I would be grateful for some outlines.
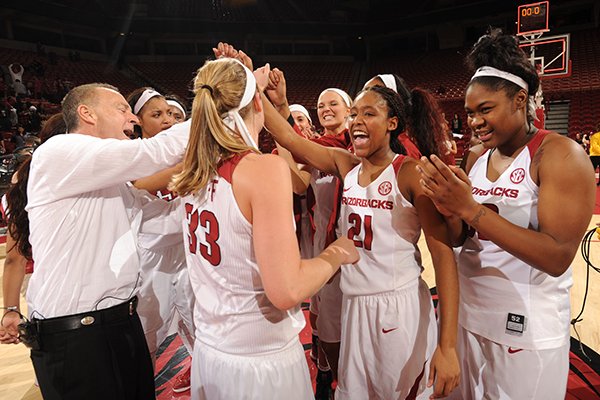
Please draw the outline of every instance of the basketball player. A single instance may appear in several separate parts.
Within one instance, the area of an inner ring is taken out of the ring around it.
[[[185,263],[185,254],[183,246],[183,238],[181,232],[175,232],[167,235],[161,233],[157,235],[144,233],[140,233],[138,244],[141,266],[141,285],[139,293],[138,310],[150,352],[154,362],[159,347],[167,337],[173,321],[177,323],[177,332],[189,354],[193,354],[194,330],[192,313],[194,298]],[[129,103],[139,120],[138,125],[142,138],[150,138],[171,127],[175,122],[171,106],[160,93],[151,88],[140,88],[131,93],[127,98]],[[181,170],[179,165],[151,177],[147,177],[137,180],[134,184],[137,189],[145,189],[163,200],[179,202],[175,194],[166,189],[170,177]],[[186,367],[174,378],[173,390],[176,394],[190,389],[190,368]]]
[[[292,217],[292,188],[287,164],[278,156],[257,154],[256,141],[264,123],[263,103],[256,87],[265,89],[268,79],[268,65],[256,71],[257,78],[239,61],[227,57],[208,62],[199,70],[194,82],[195,97],[193,106],[190,141],[185,155],[182,172],[174,177],[172,188],[181,196],[185,211],[184,226],[188,241],[186,247],[187,263],[196,299],[194,315],[197,332],[192,365],[192,399],[259,399],[289,396],[300,399],[311,399],[313,395],[307,366],[298,334],[305,324],[298,304],[313,294],[338,270],[341,263],[353,263],[358,259],[351,242],[344,238],[337,241],[312,260],[300,260]]]
[[[139,123],[134,128],[141,138],[149,138],[154,136],[160,132],[171,127],[175,122],[171,111],[171,107],[167,102],[164,96],[152,88],[147,87],[143,87],[135,90],[127,96],[127,100],[133,112],[138,117]]]
[[[444,220],[420,188],[416,169],[417,161],[399,154],[406,153],[396,136],[406,128],[403,100],[392,90],[380,87],[371,87],[358,95],[351,109],[349,128],[355,154],[319,146],[296,135],[279,120],[269,116],[276,111],[266,104],[267,127],[279,143],[317,169],[340,176],[345,182],[339,223],[342,234],[353,240],[362,259],[354,267],[343,266],[340,285],[343,293],[342,326],[340,362],[336,399],[357,398],[403,399],[419,394],[435,381],[433,398],[445,396],[457,385],[459,378],[458,362],[455,351],[458,288],[455,262]],[[425,233],[428,246],[433,258],[441,305],[441,322],[439,343],[431,298],[427,285],[420,279],[421,267],[417,242],[422,228]]]
[[[188,117],[186,112],[187,106],[185,102],[178,96],[173,94],[166,94],[165,98],[167,102],[170,107],[169,110],[174,119],[175,123],[180,123],[185,121]]]
[[[476,71],[466,89],[465,104],[469,126],[482,142],[467,154],[465,170],[446,167],[437,158],[423,159],[421,171],[423,189],[456,225],[463,244],[458,263],[461,293],[458,347],[463,374],[459,389],[452,396],[457,399],[565,399],[569,366],[569,339],[571,270],[570,266],[592,214],[595,196],[594,175],[585,152],[573,140],[556,133],[537,129],[534,125],[534,114],[531,95],[535,93],[540,81],[536,71],[519,47],[516,37],[502,34],[500,30],[493,30],[476,43],[468,57],[469,63]]]
[[[402,78],[395,74],[378,74],[365,83],[364,89],[374,86],[388,87],[401,96],[405,108],[404,112],[408,120],[406,131],[399,134],[398,139],[406,150],[408,156],[418,159],[423,155],[427,156],[433,154],[445,154],[446,150],[443,145],[446,140],[446,134],[444,128],[445,122],[436,99],[429,92],[420,90],[410,89]],[[433,110],[431,114],[428,113]]]
[[[326,353],[327,361],[319,357],[316,393],[317,399],[330,398],[332,379],[337,379],[339,354],[341,335],[341,316],[342,294],[339,286],[340,278],[338,274],[322,288],[320,292],[311,299],[310,307],[312,332],[318,336],[318,347]],[[295,193],[301,193],[310,188],[314,194],[313,220],[315,231],[313,238],[313,247],[315,256],[335,238],[335,226],[341,185],[338,178],[331,174],[323,173],[305,164],[299,172],[294,161],[288,161],[291,169]],[[347,149],[351,146],[346,124],[352,100],[347,93],[337,88],[327,88],[318,97],[317,110],[320,124],[324,127],[322,136],[314,141],[322,145]],[[268,96],[283,117],[289,120],[291,108],[287,108],[286,82],[282,71],[273,69],[270,83],[275,85],[273,89],[267,91]],[[280,148],[280,154],[283,155],[288,151]],[[333,373],[329,372],[330,367]]]

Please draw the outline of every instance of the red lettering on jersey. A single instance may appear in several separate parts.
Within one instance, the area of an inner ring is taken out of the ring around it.
[[[472,191],[473,196],[484,196],[491,195],[500,197],[517,198],[519,194],[519,190],[517,189],[500,187],[496,187],[486,190],[481,189],[473,186]]]
[[[363,199],[354,197],[350,197],[342,196],[341,203],[343,205],[364,207],[367,208],[387,210],[392,210],[394,205],[393,201],[377,199]]]
[[[209,189],[209,190],[211,194],[211,201],[215,200],[214,199],[214,194],[216,190],[216,186],[218,182],[218,180],[212,180],[210,184],[211,185]]]

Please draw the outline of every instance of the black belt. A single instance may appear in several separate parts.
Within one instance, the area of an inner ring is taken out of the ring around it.
[[[45,319],[33,319],[32,323],[36,324],[40,335],[51,334],[59,332],[72,330],[102,325],[102,324],[130,318],[136,311],[138,299],[136,295],[128,301],[109,308],[60,317]]]

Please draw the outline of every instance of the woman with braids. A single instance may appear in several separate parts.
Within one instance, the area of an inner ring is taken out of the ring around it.
[[[418,159],[422,156],[428,156],[432,154],[444,155],[448,152],[445,146],[447,136],[444,128],[446,124],[436,99],[427,91],[418,87],[410,90],[404,80],[396,74],[381,74],[375,76],[365,83],[364,88],[375,86],[387,87],[400,95],[405,108],[404,112],[407,119],[407,126],[405,131],[400,133],[398,137],[399,142],[405,147],[408,156]]]
[[[405,156],[405,150],[398,140],[398,134],[406,129],[406,108],[401,97],[391,89],[375,86],[364,90],[357,96],[351,108],[348,127],[355,154],[321,146],[300,137],[283,120],[270,117],[276,111],[271,105],[266,106],[267,127],[279,144],[291,151],[294,156],[304,160],[318,170],[339,176],[344,182],[339,223],[341,235],[352,240],[361,257],[357,265],[343,265],[340,284],[343,294],[340,363],[336,399],[404,399],[424,395],[425,385],[434,386],[431,398],[443,397],[449,394],[459,381],[459,368],[455,347],[457,323],[458,289],[456,266],[445,221],[419,184],[418,161]],[[423,267],[417,243],[422,229],[425,233],[426,241],[433,259],[440,302],[440,333],[439,338],[429,289],[420,276]]]
[[[195,98],[193,104],[190,138],[184,159],[182,172],[174,177],[171,186],[182,198],[187,265],[196,300],[194,312],[196,339],[192,361],[192,399],[259,399],[289,396],[299,399],[312,399],[313,395],[308,369],[298,335],[305,323],[299,304],[320,289],[342,264],[356,262],[358,256],[351,241],[345,238],[336,241],[315,258],[301,261],[293,224],[292,187],[288,165],[280,157],[268,154],[260,155],[256,149],[257,136],[264,124],[263,104],[257,86],[262,90],[267,85],[269,70],[268,65],[253,73],[237,60],[228,57],[206,62],[198,72],[194,84]],[[288,127],[287,122],[277,115]]]
[[[446,166],[433,156],[422,162],[422,187],[452,222],[462,246],[458,260],[461,295],[458,346],[463,374],[460,387],[453,395],[458,399],[564,399],[569,368],[569,339],[571,270],[570,266],[592,214],[595,196],[594,175],[586,155],[577,143],[559,134],[534,128],[532,103],[540,80],[536,71],[519,47],[517,39],[494,30],[479,39],[466,60],[476,72],[466,88],[465,103],[469,126],[483,143],[470,149],[463,170]]]
[[[6,249],[7,249],[3,275],[3,303],[6,308],[10,306],[11,310],[4,310],[0,332],[0,343],[19,343],[17,326],[20,322],[20,293],[23,287],[27,286],[28,276],[33,270],[33,264],[31,246],[29,242],[29,219],[25,207],[27,203],[27,188],[31,155],[23,155],[23,160],[13,176],[11,184],[6,194],[2,200],[2,212],[8,223]],[[56,134],[62,134],[66,132],[66,126],[62,114],[60,113],[54,115],[47,120],[39,133],[42,143]]]

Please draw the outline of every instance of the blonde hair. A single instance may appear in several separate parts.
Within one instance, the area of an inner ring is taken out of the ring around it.
[[[189,141],[183,162],[183,169],[181,173],[174,175],[169,188],[182,196],[197,192],[204,188],[212,177],[216,174],[219,163],[235,154],[256,150],[250,147],[244,142],[239,133],[234,131],[224,124],[222,118],[231,110],[240,104],[246,86],[246,73],[241,65],[231,59],[221,59],[207,62],[198,71],[195,79],[193,89],[195,96],[192,107],[192,115]],[[252,106],[252,102],[239,111],[242,118],[247,114]]]

